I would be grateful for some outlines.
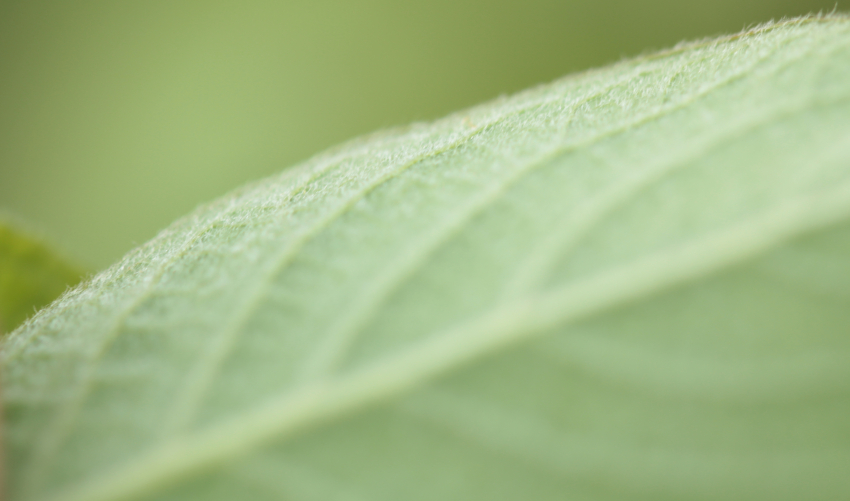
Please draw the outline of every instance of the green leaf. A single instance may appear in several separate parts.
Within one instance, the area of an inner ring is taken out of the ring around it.
[[[47,245],[17,228],[10,222],[0,217],[0,333],[11,331],[37,310],[54,300],[67,288],[76,284],[80,281],[84,273],[53,252]]]
[[[2,350],[10,500],[85,501],[129,500],[700,500],[833,500],[850,498],[850,65],[850,19],[833,15],[767,25],[736,36],[694,44],[568,78],[443,119],[355,141],[197,210],[12,333]]]

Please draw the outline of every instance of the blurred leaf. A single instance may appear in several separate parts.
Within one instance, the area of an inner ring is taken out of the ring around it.
[[[449,112],[573,72],[670,46],[678,41],[737,31],[758,22],[835,8],[850,8],[850,0],[714,0],[707,2],[673,0],[439,0],[400,2],[393,0],[324,1],[200,0],[125,2],[32,0],[0,3],[0,206],[43,227],[78,262],[102,270],[184,213],[246,181],[265,177],[345,139],[387,126],[440,117]]]
[[[40,308],[51,302],[69,287],[79,282],[83,275],[82,271],[66,262],[42,242],[12,226],[10,222],[0,218],[0,333],[10,331]]]
[[[578,75],[446,118],[352,142],[287,173],[256,183],[191,214],[15,331],[2,349],[11,500],[86,501],[129,500],[567,500],[833,500],[850,498],[850,125],[850,22],[842,16],[781,23]]]

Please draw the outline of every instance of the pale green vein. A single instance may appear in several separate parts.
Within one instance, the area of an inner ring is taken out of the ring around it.
[[[601,380],[635,389],[647,394],[694,400],[734,401],[751,403],[785,401],[844,391],[850,386],[850,367],[847,363],[848,353],[815,351],[784,356],[738,359],[679,354],[641,346],[633,343],[580,334],[570,334],[539,347],[540,354],[559,363]]]
[[[850,453],[836,449],[813,452],[800,450],[768,451],[753,450],[706,453],[655,447],[648,448],[607,437],[564,432],[546,421],[467,396],[462,397],[440,390],[424,390],[396,407],[405,414],[443,428],[490,453],[496,452],[520,461],[536,464],[557,478],[602,478],[607,486],[617,485],[631,493],[640,492],[658,494],[660,489],[684,498],[690,498],[695,493],[721,499],[731,484],[740,483],[752,488],[754,481],[761,490],[780,492],[786,487],[777,485],[776,470],[782,470],[786,479],[816,474],[825,467],[837,464],[848,464]]]
[[[326,377],[334,369],[346,352],[365,323],[374,316],[391,292],[419,269],[433,253],[464,228],[477,215],[497,201],[514,183],[537,164],[531,163],[522,168],[511,171],[508,178],[489,185],[462,207],[457,208],[451,217],[447,218],[407,246],[392,262],[382,268],[376,277],[370,280],[365,288],[361,289],[347,307],[329,329],[323,342],[302,368],[299,381],[304,382]]]
[[[845,256],[831,256],[823,255],[811,256],[798,252],[794,255],[798,264],[797,270],[782,263],[763,262],[754,270],[763,278],[780,287],[797,293],[804,292],[817,298],[844,305],[850,297],[850,289],[844,281],[850,268]],[[804,266],[799,267],[800,261],[806,262]]]
[[[544,279],[548,276],[556,262],[565,258],[600,222],[653,185],[665,179],[679,169],[685,168],[693,162],[747,132],[806,111],[833,106],[845,101],[847,97],[813,107],[810,102],[817,96],[807,96],[797,102],[753,116],[747,116],[734,122],[730,126],[717,129],[715,133],[699,135],[696,142],[681,144],[673,155],[666,156],[647,168],[627,174],[620,180],[577,207],[571,207],[563,214],[557,227],[545,236],[541,240],[523,260],[503,288],[503,297],[507,299],[522,296],[541,286]]]
[[[280,499],[289,499],[293,497],[300,499],[312,499],[316,501],[330,499],[342,501],[378,501],[374,496],[366,497],[356,494],[356,490],[350,485],[343,485],[340,481],[325,473],[302,464],[298,464],[289,458],[282,458],[276,457],[273,461],[260,459],[253,457],[242,464],[227,469],[226,472],[240,481]]]
[[[538,295],[501,306],[337,379],[307,385],[242,415],[187,435],[175,437],[131,461],[77,486],[70,486],[49,501],[110,501],[153,491],[177,479],[243,455],[274,438],[281,440],[330,420],[408,392],[449,371],[456,370],[503,349],[537,337],[551,329],[615,308],[625,303],[657,294],[689,281],[716,273],[754,257],[801,234],[844,221],[850,216],[850,181],[785,201],[750,218],[611,269]],[[834,163],[844,158],[850,145],[839,145],[817,160]]]

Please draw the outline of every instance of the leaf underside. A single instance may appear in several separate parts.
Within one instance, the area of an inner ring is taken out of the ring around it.
[[[766,25],[736,36],[691,45],[568,78],[443,119],[355,141],[201,208],[39,314],[11,335],[2,350],[10,500],[86,501],[135,500],[682,500],[830,500],[850,498],[850,104],[850,20],[831,15]]]

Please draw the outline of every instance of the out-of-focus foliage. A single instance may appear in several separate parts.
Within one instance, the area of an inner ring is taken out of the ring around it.
[[[383,127],[427,119],[578,70],[693,38],[738,31],[746,25],[835,7],[835,0],[716,0],[703,2],[675,0],[437,0],[405,2],[387,0],[327,1],[118,1],[0,1],[0,206],[38,224],[73,256],[96,267],[105,266],[191,208],[244,182],[275,172],[339,141]]]
[[[39,240],[21,231],[6,219],[0,218],[0,334],[10,331],[40,308],[53,300],[69,287],[79,282],[83,275],[82,271],[54,253],[49,247]]]
[[[16,330],[1,347],[11,501],[308,501],[349,500],[833,501],[850,499],[850,84],[850,18],[830,17],[781,24],[600,69],[452,115],[446,119],[353,141],[283,174],[257,182],[192,213]]]

